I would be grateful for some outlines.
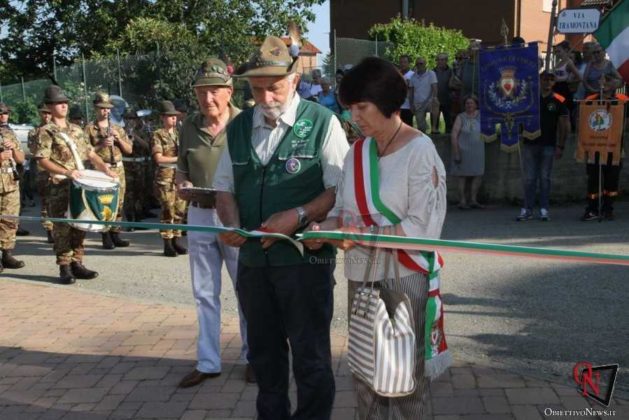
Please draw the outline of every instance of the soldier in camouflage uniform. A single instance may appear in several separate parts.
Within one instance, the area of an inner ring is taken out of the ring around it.
[[[0,214],[18,216],[20,211],[20,191],[16,164],[21,164],[25,161],[25,156],[17,139],[14,132],[8,127],[8,122],[10,110],[5,104],[0,102]],[[0,251],[2,254],[0,261],[0,272],[5,268],[16,269],[24,267],[24,262],[16,259],[12,256],[12,252],[15,246],[15,241],[18,224],[17,220],[4,219],[0,219]]]
[[[44,102],[52,114],[52,122],[41,128],[33,155],[34,159],[38,159],[38,164],[49,173],[51,180],[49,185],[48,206],[48,213],[50,217],[62,218],[66,216],[70,198],[70,182],[81,177],[78,167],[71,149],[66,141],[71,141],[76,147],[78,157],[83,161],[89,160],[96,168],[111,177],[117,177],[94,151],[82,129],[78,126],[67,122],[68,100],[60,87],[54,85],[47,88],[44,94]],[[60,268],[60,283],[65,284],[72,284],[77,279],[92,279],[98,276],[97,272],[87,269],[83,264],[85,232],[75,228],[66,223],[53,223],[54,250],[56,255],[56,261]]]
[[[48,172],[41,168],[35,161],[31,162],[32,170],[36,169],[36,186],[41,202],[41,207],[40,214],[42,218],[48,217],[47,208],[47,203],[49,176]],[[43,126],[47,125],[51,119],[51,115],[49,110],[43,103],[39,105],[38,111],[40,118],[40,125],[28,132],[28,147],[31,154],[34,154],[35,149],[38,139],[39,134]],[[52,222],[46,220],[42,221],[42,225],[47,235],[47,239],[48,243],[54,243],[52,232],[53,225]]]
[[[150,142],[153,137],[154,127],[150,114],[140,119],[140,129],[144,134],[144,138],[149,139],[149,150],[146,156],[147,158],[145,169],[145,188],[142,196],[143,212],[143,218],[150,218],[157,217],[156,213],[151,212],[151,209],[159,207],[159,200],[155,194],[154,185],[154,178],[157,167],[153,159],[151,150],[150,149]]]
[[[123,157],[126,180],[126,189],[124,201],[124,210],[127,220],[132,221],[142,221],[144,209],[143,200],[144,192],[147,187],[146,182],[146,173],[148,166],[148,157],[150,150],[150,145],[144,138],[144,133],[140,126],[140,122],[137,115],[137,111],[133,110],[129,110],[124,114],[125,122],[125,130],[129,139],[132,144],[132,153],[128,156]],[[133,227],[128,230],[132,231]]]
[[[123,128],[119,126],[111,124],[110,117],[111,110],[114,106],[109,97],[106,93],[97,93],[93,102],[95,108],[96,120],[85,127],[85,131],[90,143],[94,148],[94,150],[109,167],[113,172],[117,174],[120,182],[120,186],[118,198],[118,210],[116,221],[122,221],[125,190],[125,172],[122,160],[123,154],[127,155],[132,152],[132,146]],[[120,238],[121,226],[113,226],[106,232],[102,233],[102,245],[104,249],[113,249],[116,247],[125,247],[129,246],[129,241]]]
[[[176,127],[178,113],[171,101],[161,101],[160,106],[160,111],[162,122],[162,128],[154,132],[151,144],[151,149],[155,163],[158,165],[155,175],[155,193],[159,198],[162,210],[160,221],[166,224],[181,224],[187,208],[187,202],[177,196],[175,185],[175,177],[179,143],[178,134]],[[177,242],[181,236],[181,230],[161,230],[160,234],[164,241],[164,256],[174,257],[180,254],[187,254],[187,249]]]
[[[85,119],[84,118],[82,110],[81,112],[81,107],[78,105],[74,105],[70,108],[68,116],[70,123],[80,126],[82,128],[84,128]]]

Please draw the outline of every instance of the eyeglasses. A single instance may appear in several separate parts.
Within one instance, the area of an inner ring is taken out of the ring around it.
[[[423,62],[418,62],[415,64],[420,65],[424,65],[427,63]]]

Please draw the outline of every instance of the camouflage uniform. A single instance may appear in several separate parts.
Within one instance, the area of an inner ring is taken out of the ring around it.
[[[175,179],[176,163],[158,166],[155,173],[155,193],[160,201],[162,210],[160,218],[160,223],[171,224],[182,224],[187,207],[187,202],[177,196],[175,186]],[[154,132],[151,144],[151,154],[161,153],[165,157],[176,157],[178,153],[178,143],[179,145],[178,132],[175,130],[171,135],[164,129],[160,129]],[[162,239],[169,239],[181,237],[181,230],[162,230],[160,232]]]
[[[120,147],[115,144],[110,148],[106,147],[102,148],[95,153],[104,161],[111,170],[117,174],[120,184],[118,196],[118,211],[116,219],[117,222],[122,221],[126,185],[125,180],[125,170],[122,160],[123,156]],[[108,137],[108,128],[99,128],[96,122],[92,122],[85,127],[85,131],[90,143],[94,148]],[[123,142],[130,143],[123,128],[116,125],[111,125],[111,134]],[[113,233],[118,233],[122,230],[120,226],[113,226],[108,230]]]
[[[135,139],[139,137],[144,139],[143,132],[137,128],[129,131],[128,136],[133,146],[131,155],[123,157],[126,179],[126,190],[124,200],[124,211],[128,220],[141,220],[143,215],[144,207],[144,197],[149,186],[146,183],[146,174],[148,167],[148,160],[147,158],[148,150],[143,150],[139,143]]]
[[[49,123],[41,128],[33,154],[34,158],[45,158],[67,170],[76,170],[77,166],[71,151],[59,133],[64,133],[75,142],[80,159],[85,162],[88,160],[88,155],[92,148],[85,134],[79,126],[72,124],[63,129],[53,123]],[[72,261],[81,263],[84,255],[84,244],[85,232],[74,228],[65,223],[53,223],[54,249],[58,265],[69,265]],[[66,216],[70,198],[70,179],[58,180],[54,177],[49,184],[48,195],[48,214],[52,217],[62,218]]]
[[[48,218],[47,206],[47,202],[49,178],[49,175],[38,163],[35,165],[37,170],[36,181],[36,188],[41,200],[41,209],[40,214],[42,218]],[[38,137],[43,126],[41,125],[28,132],[28,142],[27,144],[31,154],[34,154],[38,140]],[[47,221],[42,221],[42,226],[47,232],[52,231],[53,226],[52,222],[45,220]],[[31,162],[31,165],[35,164],[37,162]],[[35,169],[34,166],[31,171]]]
[[[16,178],[12,161],[8,159],[0,162],[0,214],[18,216],[20,211],[20,197],[19,182]],[[9,251],[14,249],[15,245],[16,232],[18,225],[18,220],[0,219],[0,249]],[[21,151],[21,146],[14,133],[8,126],[0,126],[0,133],[1,139],[9,140],[12,144],[14,149]]]

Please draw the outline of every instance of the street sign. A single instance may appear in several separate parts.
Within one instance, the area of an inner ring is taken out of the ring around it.
[[[587,8],[571,8],[561,10],[557,18],[557,31],[560,33],[576,33],[583,34],[595,32],[598,28],[600,20],[601,14],[599,10],[594,8],[589,9]]]

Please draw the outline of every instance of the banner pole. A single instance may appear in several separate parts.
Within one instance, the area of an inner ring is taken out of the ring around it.
[[[545,62],[544,70],[548,71],[550,68],[550,61],[552,49],[553,34],[555,29],[556,17],[555,15],[557,6],[557,0],[553,0],[551,9],[549,30]]]
[[[602,222],[603,219],[602,214],[602,157],[600,153],[599,154],[598,176],[598,222]]]

